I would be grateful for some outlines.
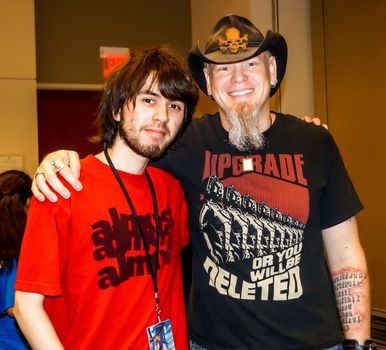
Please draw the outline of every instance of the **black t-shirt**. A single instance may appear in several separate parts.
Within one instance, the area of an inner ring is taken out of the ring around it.
[[[262,150],[242,153],[229,144],[227,132],[222,128],[219,115],[207,115],[193,122],[183,136],[183,147],[167,153],[157,165],[172,173],[182,182],[189,208],[189,225],[193,249],[193,276],[188,315],[188,328],[191,339],[210,349],[322,349],[340,343],[342,336],[334,293],[324,253],[321,230],[343,222],[363,208],[346,171],[338,149],[330,134],[324,128],[308,124],[292,116],[278,114],[274,123],[265,133],[266,145]]]

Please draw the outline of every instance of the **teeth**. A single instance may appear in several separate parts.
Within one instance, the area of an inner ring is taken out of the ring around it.
[[[228,94],[231,96],[242,96],[246,94],[250,93],[254,90],[250,89],[248,89],[244,90],[231,92]]]

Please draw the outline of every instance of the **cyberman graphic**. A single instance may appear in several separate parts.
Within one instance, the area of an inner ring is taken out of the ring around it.
[[[303,295],[302,270],[302,260],[306,225],[309,215],[310,194],[307,180],[304,176],[303,167],[303,155],[277,154],[256,154],[251,157],[252,169],[245,171],[242,167],[242,156],[227,154],[217,154],[206,151],[203,175],[203,185],[200,198],[199,224],[203,250],[200,250],[199,259],[206,274],[208,286],[215,289],[222,298],[230,298],[252,302],[258,300],[279,302],[298,299]]]
[[[223,205],[224,187],[217,177],[210,177],[207,182],[206,189],[206,203],[202,208],[200,215],[200,225],[211,256],[216,263],[227,261],[234,261],[234,251],[230,243],[231,233],[231,223],[232,219],[230,215]],[[209,239],[209,235],[212,235],[211,239]]]
[[[240,193],[236,191],[234,186],[228,186],[225,190],[225,194],[224,203],[227,210],[231,216],[231,237],[230,239],[231,245],[235,251],[235,256],[238,258],[242,257],[242,259],[250,258],[251,256],[247,242],[248,234],[248,220],[241,210],[242,204],[242,198]]]
[[[242,199],[242,206],[244,214],[248,221],[248,238],[251,242],[250,253],[252,257],[259,256],[263,256],[264,252],[267,247],[263,241],[263,225],[261,221],[257,219],[257,205],[256,201],[252,199],[249,195],[244,195]]]
[[[217,176],[210,176],[206,182],[204,200],[199,217],[201,229],[211,257],[217,264],[224,262],[233,262],[250,259],[282,251],[302,242],[305,225],[297,219],[287,213],[283,213],[277,208],[271,208],[263,201],[256,202],[249,193],[243,195],[232,185],[224,187]]]

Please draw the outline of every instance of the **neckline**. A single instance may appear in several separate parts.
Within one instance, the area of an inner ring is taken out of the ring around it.
[[[132,173],[117,169],[119,175],[127,179],[131,179],[133,181],[137,180],[140,181],[146,180],[146,178],[145,173],[137,174]],[[100,159],[95,156],[97,155],[89,155],[91,158],[93,162],[94,166],[95,166],[100,169],[101,169],[105,172],[106,171],[111,172],[110,167],[109,165],[104,162]],[[148,167],[145,168],[148,169]]]
[[[271,117],[271,124],[269,128],[262,133],[265,137],[268,137],[272,135],[275,131],[280,123],[281,117],[281,113],[273,111],[269,112],[275,115],[275,119],[273,122]],[[225,130],[221,123],[221,119],[218,111],[216,114],[212,115],[208,115],[209,118],[213,118],[215,122],[216,126],[226,137],[227,140],[228,138],[229,131]]]

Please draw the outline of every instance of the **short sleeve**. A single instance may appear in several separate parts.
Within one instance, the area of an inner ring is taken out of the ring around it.
[[[323,189],[320,205],[321,211],[321,224],[322,230],[336,225],[347,220],[364,208],[359,198],[346,169],[340,152],[335,142],[329,133],[326,133],[325,173],[325,185]]]
[[[61,282],[61,278],[65,264],[66,253],[67,249],[67,237],[69,229],[70,213],[70,200],[60,200],[56,203],[51,203],[47,201],[40,203],[34,198],[29,209],[28,218],[23,240],[15,286],[15,289],[20,291],[37,293],[49,296],[58,296],[62,294]]]

